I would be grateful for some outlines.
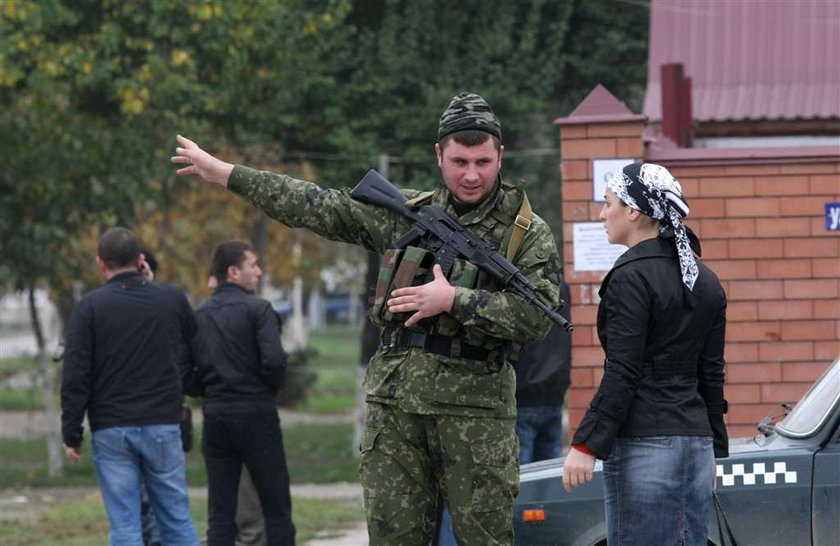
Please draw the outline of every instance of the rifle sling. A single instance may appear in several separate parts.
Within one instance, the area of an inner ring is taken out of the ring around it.
[[[525,234],[531,226],[532,209],[527,195],[523,190],[522,195],[522,202],[514,222],[513,228],[506,252],[506,258],[512,262],[521,244]]]

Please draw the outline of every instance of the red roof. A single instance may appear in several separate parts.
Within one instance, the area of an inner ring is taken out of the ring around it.
[[[693,118],[698,121],[813,119],[840,119],[840,0],[652,0],[648,63],[648,83],[643,113],[652,121],[661,121],[661,98],[660,65],[667,63],[683,63],[685,76],[692,79]]]

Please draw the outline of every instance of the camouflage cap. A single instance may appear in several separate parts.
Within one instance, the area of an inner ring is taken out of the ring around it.
[[[501,140],[501,125],[488,103],[480,96],[474,93],[463,92],[453,97],[441,116],[439,124],[438,141],[446,136],[456,132],[467,130],[477,130],[489,133]]]

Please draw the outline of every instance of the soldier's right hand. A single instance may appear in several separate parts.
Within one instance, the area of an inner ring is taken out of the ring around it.
[[[197,175],[207,181],[219,184],[225,188],[234,166],[218,159],[203,150],[194,142],[178,134],[177,140],[180,146],[175,149],[176,155],[171,157],[171,162],[177,164],[185,164],[189,166],[176,170],[178,175]]]

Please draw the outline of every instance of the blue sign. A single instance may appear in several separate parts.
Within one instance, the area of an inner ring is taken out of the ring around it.
[[[825,203],[825,212],[826,230],[840,230],[840,202],[835,202],[831,203]]]

